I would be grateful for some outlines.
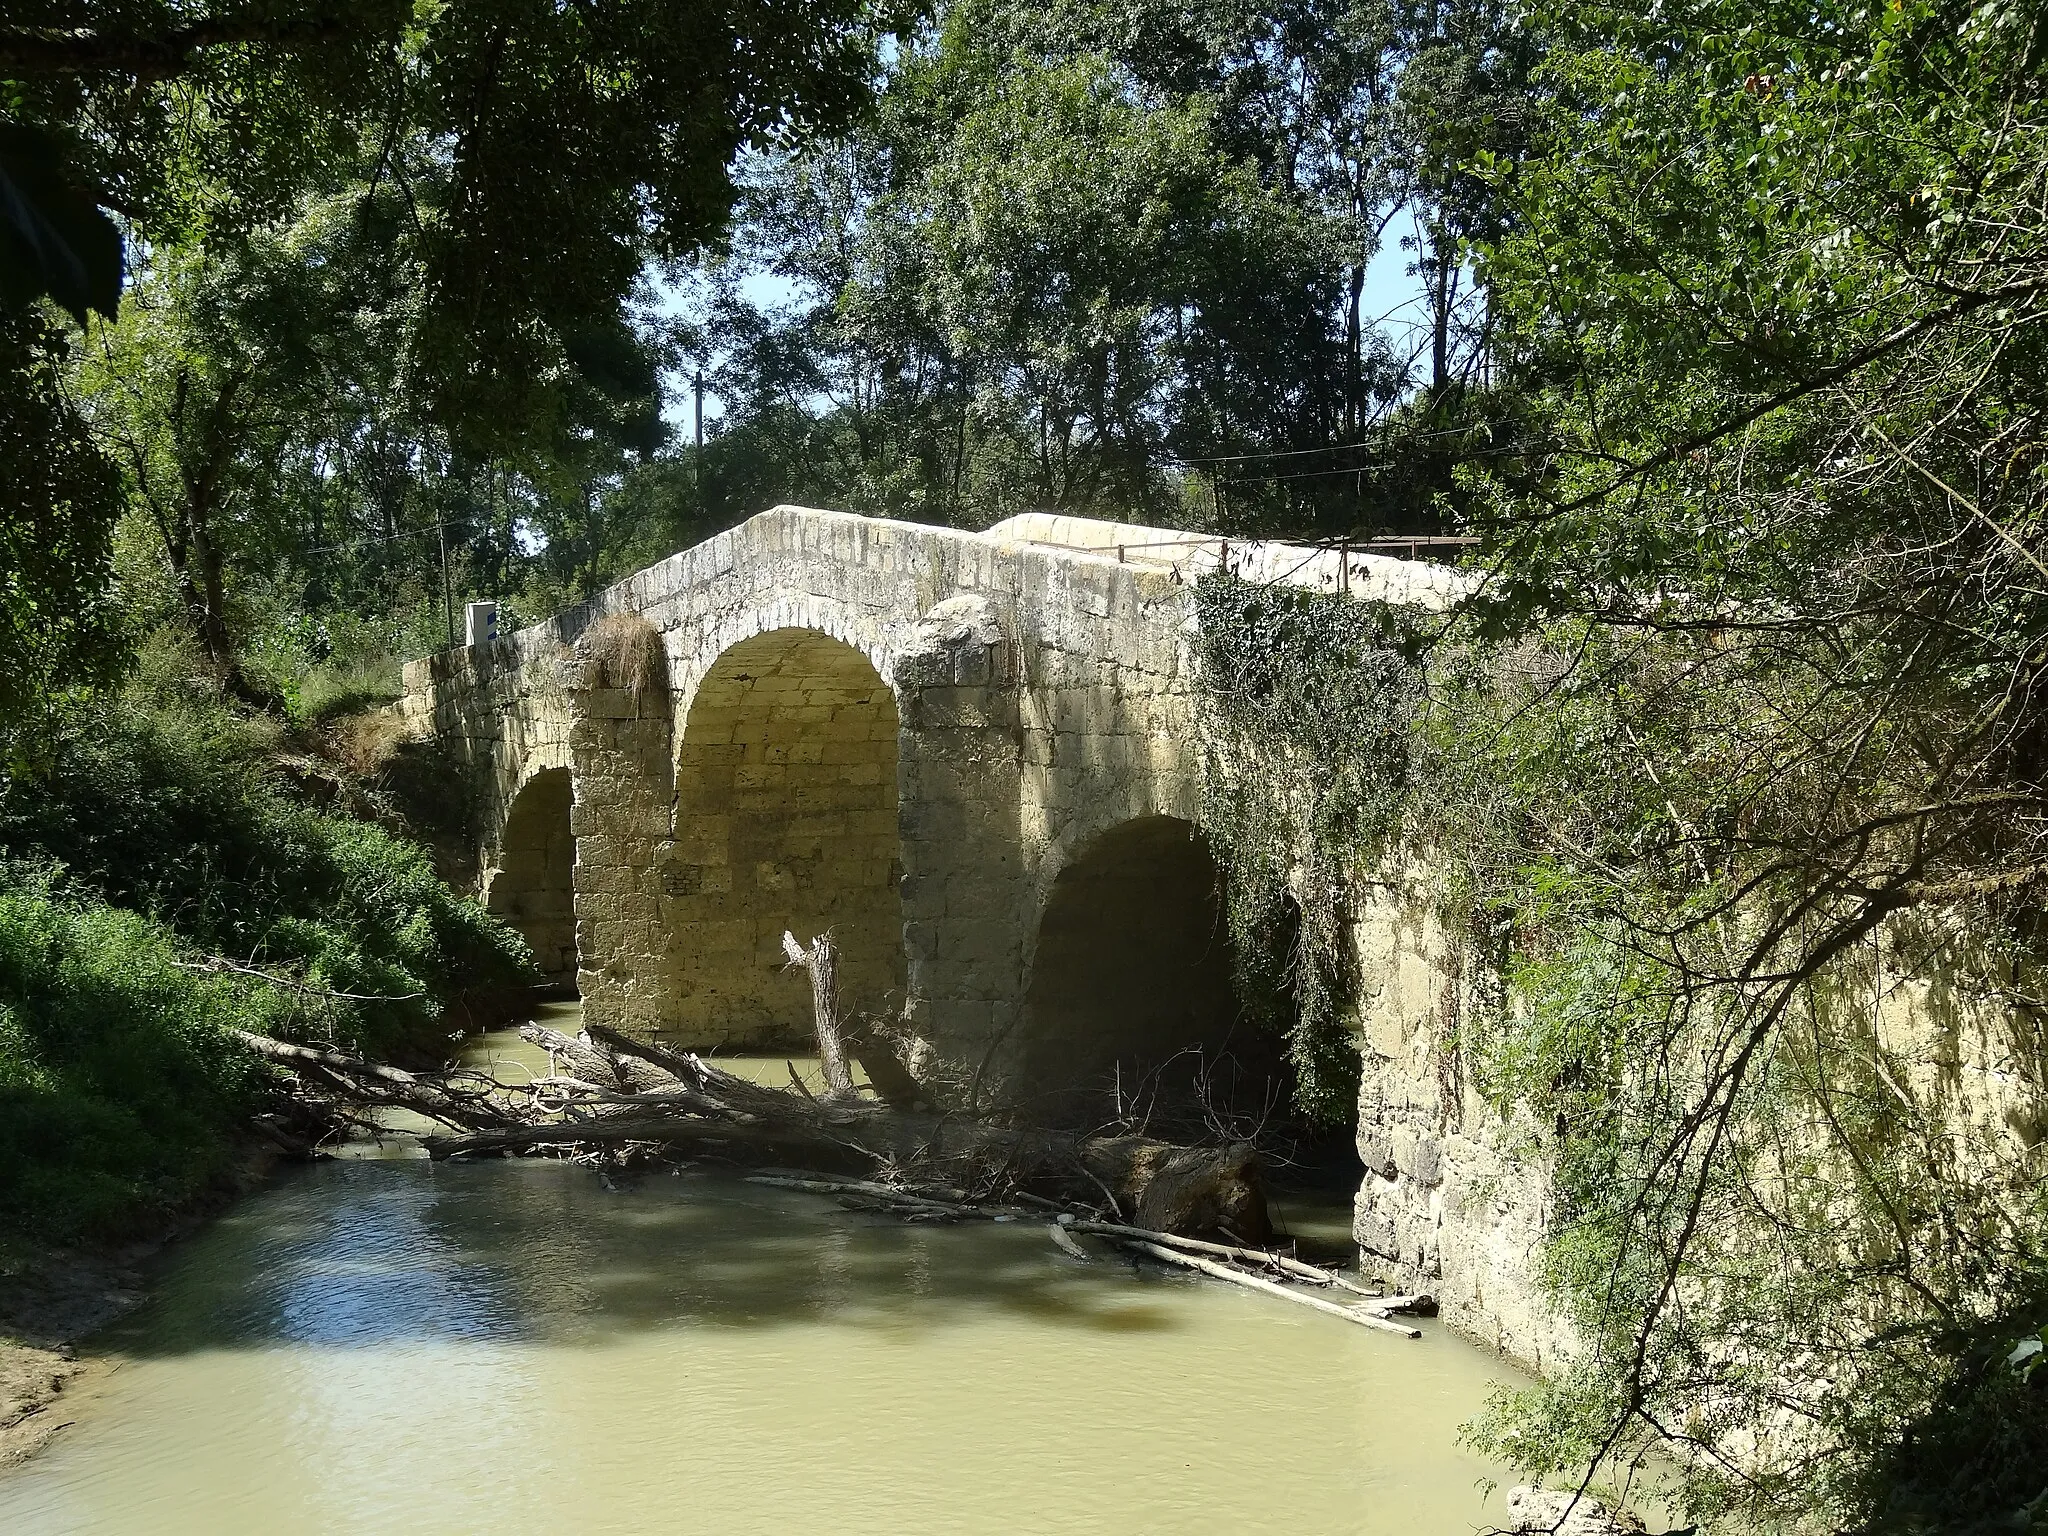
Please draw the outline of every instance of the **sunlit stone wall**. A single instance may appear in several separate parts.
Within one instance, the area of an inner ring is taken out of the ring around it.
[[[789,968],[780,942],[785,929],[808,938],[829,930],[839,953],[838,979],[842,1009],[864,1013],[900,1013],[905,979],[898,894],[897,713],[893,693],[860,651],[809,629],[782,629],[739,642],[721,655],[696,689],[678,751],[674,842],[660,873],[675,993],[670,1028],[704,1041],[801,1043],[812,1031],[809,978]]]
[[[664,1030],[690,1046],[736,1049],[800,1039],[808,1020],[808,985],[781,969],[780,932],[832,929],[848,959],[841,982],[848,1007],[887,1011],[903,1031],[915,1070],[955,1101],[985,1107],[1028,1103],[1170,1046],[1178,1007],[1191,1040],[1222,1028],[1176,978],[1143,991],[1144,1007],[1084,1006],[1120,924],[1135,963],[1220,977],[1205,914],[1177,867],[1148,855],[1147,822],[1199,819],[1191,580],[1223,558],[1248,577],[1418,604],[1442,601],[1449,573],[1407,562],[1218,541],[1088,520],[1031,516],[976,534],[784,506],[637,574],[579,608],[489,645],[449,652],[407,667],[406,717],[464,764],[476,786],[485,877],[517,864],[514,798],[541,771],[570,770],[579,987],[593,1022]],[[1461,1090],[1444,1087],[1435,1050],[1459,968],[1404,892],[1392,890],[1357,930],[1371,994],[1362,1024],[1367,1060],[1358,1233],[1376,1261],[1439,1292],[1458,1326],[1533,1360],[1552,1347],[1527,1271],[1543,1200],[1540,1177],[1520,1182]],[[635,614],[659,632],[668,670],[658,695],[589,685],[576,645],[601,614]],[[1097,900],[1054,905],[1062,873]]]
[[[1437,920],[1427,869],[1409,866],[1362,893],[1352,929],[1361,988],[1359,1028],[1363,1065],[1357,1136],[1364,1175],[1355,1201],[1353,1229],[1363,1264],[1400,1289],[1437,1295],[1450,1325],[1540,1370],[1554,1365],[1571,1340],[1536,1284],[1536,1267],[1548,1204],[1546,1128],[1520,1119],[1509,1125],[1474,1090],[1457,1052],[1461,1020],[1472,1008],[1486,1006],[1493,978],[1480,973],[1464,942]]]

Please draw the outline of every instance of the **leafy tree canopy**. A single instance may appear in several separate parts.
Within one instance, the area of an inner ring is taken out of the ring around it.
[[[1450,486],[1442,453],[1393,451],[1389,438],[1425,445],[1465,414],[1487,319],[1470,290],[1469,250],[1499,202],[1463,165],[1475,145],[1511,151],[1527,117],[1516,105],[1534,48],[1497,7],[1388,3],[1174,6],[962,0],[892,58],[876,118],[844,141],[751,162],[731,266],[707,304],[699,351],[730,414],[708,465],[707,486],[775,479],[792,495],[975,525],[1032,505],[1271,531],[1432,526]],[[1365,270],[1403,210],[1426,230],[1413,261],[1432,311],[1421,353],[1403,357],[1364,305]],[[758,308],[732,279],[767,271],[796,286],[792,304]]]
[[[97,422],[126,421],[117,454],[140,499],[161,517],[165,498],[250,500],[260,461],[237,422],[310,444],[295,414],[335,380],[336,352],[377,348],[385,388],[344,391],[363,412],[473,464],[504,458],[536,471],[567,443],[650,443],[649,361],[624,357],[624,306],[648,257],[680,257],[718,236],[733,197],[728,167],[741,147],[772,148],[848,123],[867,99],[877,33],[890,19],[858,0],[697,6],[500,4],[413,7],[377,0],[334,6],[145,3],[16,5],[0,25],[0,85],[6,120],[6,287],[11,316],[36,292],[111,309],[66,259],[95,238],[80,188],[123,218],[136,271],[157,309],[184,306],[175,342],[161,323],[139,322],[103,358],[102,381],[122,384]],[[1,625],[40,675],[103,673],[110,662],[102,630],[42,623],[37,614],[88,609],[107,583],[107,531],[121,505],[81,414],[62,400],[55,332],[10,317],[6,356],[7,416],[22,424],[23,484],[49,493],[9,509],[25,544],[71,553],[18,565]],[[223,597],[199,591],[193,619],[218,658]],[[338,254],[366,292],[323,279],[316,263]],[[185,541],[174,517],[164,524],[173,567]],[[104,243],[84,266],[104,276]]]

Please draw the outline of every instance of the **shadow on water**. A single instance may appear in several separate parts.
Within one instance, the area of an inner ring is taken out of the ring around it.
[[[699,1327],[756,1330],[819,1324],[892,1332],[1002,1314],[1102,1333],[1163,1332],[1185,1326],[1172,1309],[1147,1301],[1124,1263],[1081,1266],[1056,1254],[1035,1222],[923,1228],[844,1210],[817,1196],[747,1184],[729,1175],[690,1171],[627,1178],[605,1193],[587,1168],[537,1161],[447,1165],[346,1160],[293,1171],[181,1248],[156,1301],[101,1337],[99,1348],[139,1358],[284,1345],[351,1348],[430,1339],[603,1346],[625,1331]],[[1155,1284],[1185,1284],[1139,1271]]]

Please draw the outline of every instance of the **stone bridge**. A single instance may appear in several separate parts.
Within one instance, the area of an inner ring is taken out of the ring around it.
[[[840,949],[842,1005],[895,1026],[920,1074],[981,1099],[1030,1091],[1039,1110],[1195,1046],[1221,1050],[1236,1024],[1213,865],[1196,829],[1200,748],[1194,681],[1194,577],[1220,565],[1248,579],[1435,605],[1455,577],[1419,562],[1036,514],[975,534],[784,505],[661,562],[543,624],[408,666],[406,712],[469,762],[481,789],[484,899],[529,938],[546,971],[575,978],[592,1021],[659,1029],[696,1048],[775,1047],[809,1037],[808,983],[784,970],[780,934],[832,931]]]

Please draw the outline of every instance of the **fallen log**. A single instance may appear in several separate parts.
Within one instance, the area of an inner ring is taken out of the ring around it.
[[[435,1159],[573,1147],[618,1147],[633,1143],[721,1150],[739,1160],[795,1162],[816,1170],[854,1174],[906,1169],[963,1189],[995,1184],[1092,1204],[1107,1194],[1117,1212],[1156,1232],[1269,1231],[1256,1159],[1248,1146],[1191,1149],[1136,1136],[1096,1136],[891,1110],[873,1101],[822,1102],[734,1077],[690,1056],[648,1063],[663,1074],[636,1091],[633,1073],[598,1069],[607,1047],[529,1025],[527,1037],[569,1059],[577,1071],[515,1089],[472,1073],[414,1074],[330,1051],[250,1035],[244,1043],[326,1092],[358,1103],[410,1109],[451,1126],[451,1133],[424,1136],[421,1142]],[[566,1102],[576,1118],[555,1117]]]
[[[1370,1290],[1347,1280],[1333,1272],[1269,1250],[1230,1245],[1097,1220],[1062,1218],[1058,1225],[1075,1232],[1112,1237],[1166,1242],[1183,1250],[1247,1264],[1262,1265],[1288,1277],[1312,1284],[1341,1288],[1373,1301],[1376,1310],[1387,1311],[1389,1300],[1409,1300],[1413,1298],[1386,1298],[1383,1292]]]
[[[646,1146],[712,1150],[737,1162],[770,1162],[853,1176],[876,1174],[1003,1195],[1019,1190],[1097,1209],[1105,1201],[1116,1220],[1153,1231],[1196,1236],[1229,1233],[1262,1242],[1271,1232],[1256,1153],[1249,1144],[1192,1148],[1134,1135],[1099,1135],[995,1123],[893,1106],[853,1092],[841,1059],[839,1073],[849,1091],[817,1098],[739,1078],[698,1057],[598,1027],[576,1037],[530,1023],[521,1035],[551,1053],[553,1072],[527,1085],[500,1084],[475,1071],[411,1074],[339,1053],[250,1036],[251,1047],[337,1099],[416,1110],[451,1127],[451,1133],[425,1136],[421,1141],[434,1159],[552,1149]]]
[[[1160,1242],[1118,1238],[1119,1245],[1164,1262],[1192,1269],[1219,1279],[1321,1311],[1356,1324],[1398,1334],[1413,1339],[1422,1337],[1420,1331],[1388,1320],[1375,1313],[1342,1305],[1230,1267],[1164,1245]]]
[[[1049,1233],[1055,1244],[1070,1256],[1084,1262],[1093,1262],[1093,1257],[1075,1241],[1065,1228],[1057,1223],[1049,1224]]]
[[[746,1177],[745,1182],[766,1186],[819,1194],[852,1194],[886,1202],[892,1205],[956,1215],[988,1218],[997,1213],[993,1210],[959,1201],[935,1199],[891,1186],[863,1180],[826,1180],[778,1175],[753,1174]]]
[[[245,1047],[338,1096],[379,1107],[404,1108],[455,1127],[474,1128],[511,1126],[520,1122],[520,1110],[501,1086],[482,1074],[467,1072],[435,1075],[415,1074],[336,1051],[287,1042],[237,1029],[231,1032]]]
[[[676,1148],[746,1149],[763,1157],[802,1155],[821,1156],[829,1149],[796,1139],[782,1129],[677,1113],[634,1115],[624,1113],[601,1118],[552,1121],[509,1128],[446,1135],[428,1134],[419,1139],[433,1160],[526,1152],[546,1148],[614,1148],[634,1144]],[[868,1167],[866,1161],[848,1156],[845,1168]]]
[[[994,1178],[1083,1200],[1104,1192],[1155,1231],[1271,1230],[1254,1156],[1250,1147],[1190,1148],[1133,1136],[1095,1136],[892,1111],[869,1100],[843,1106],[749,1083],[740,1104],[727,1104],[717,1084],[703,1094],[680,1086],[642,1099],[678,1103],[674,1113],[638,1114],[631,1095],[600,1106],[610,1112],[572,1121],[557,1121],[422,1138],[431,1156],[438,1158],[577,1144],[616,1146],[630,1141],[673,1146],[722,1141],[755,1146],[811,1167],[853,1172],[910,1168],[967,1188]]]
[[[1050,1237],[1067,1255],[1086,1262],[1092,1257],[1070,1234],[1078,1232],[1110,1238],[1123,1247],[1197,1268],[1202,1272],[1294,1301],[1302,1301],[1352,1321],[1410,1337],[1420,1337],[1419,1331],[1387,1321],[1383,1306],[1344,1307],[1320,1301],[1222,1265],[1211,1265],[1194,1254],[1210,1253],[1245,1262],[1279,1266],[1293,1278],[1321,1285],[1335,1279],[1330,1273],[1282,1255],[1063,1214],[1047,1226]],[[939,1198],[890,1185],[861,1180],[828,1180],[781,1173],[748,1175],[746,1183],[840,1197],[842,1203],[864,1202],[854,1208],[883,1210],[907,1220],[1016,1219],[1024,1212],[957,1199]],[[1352,1287],[1377,1302],[1412,1302],[1416,1297],[1384,1297]]]

